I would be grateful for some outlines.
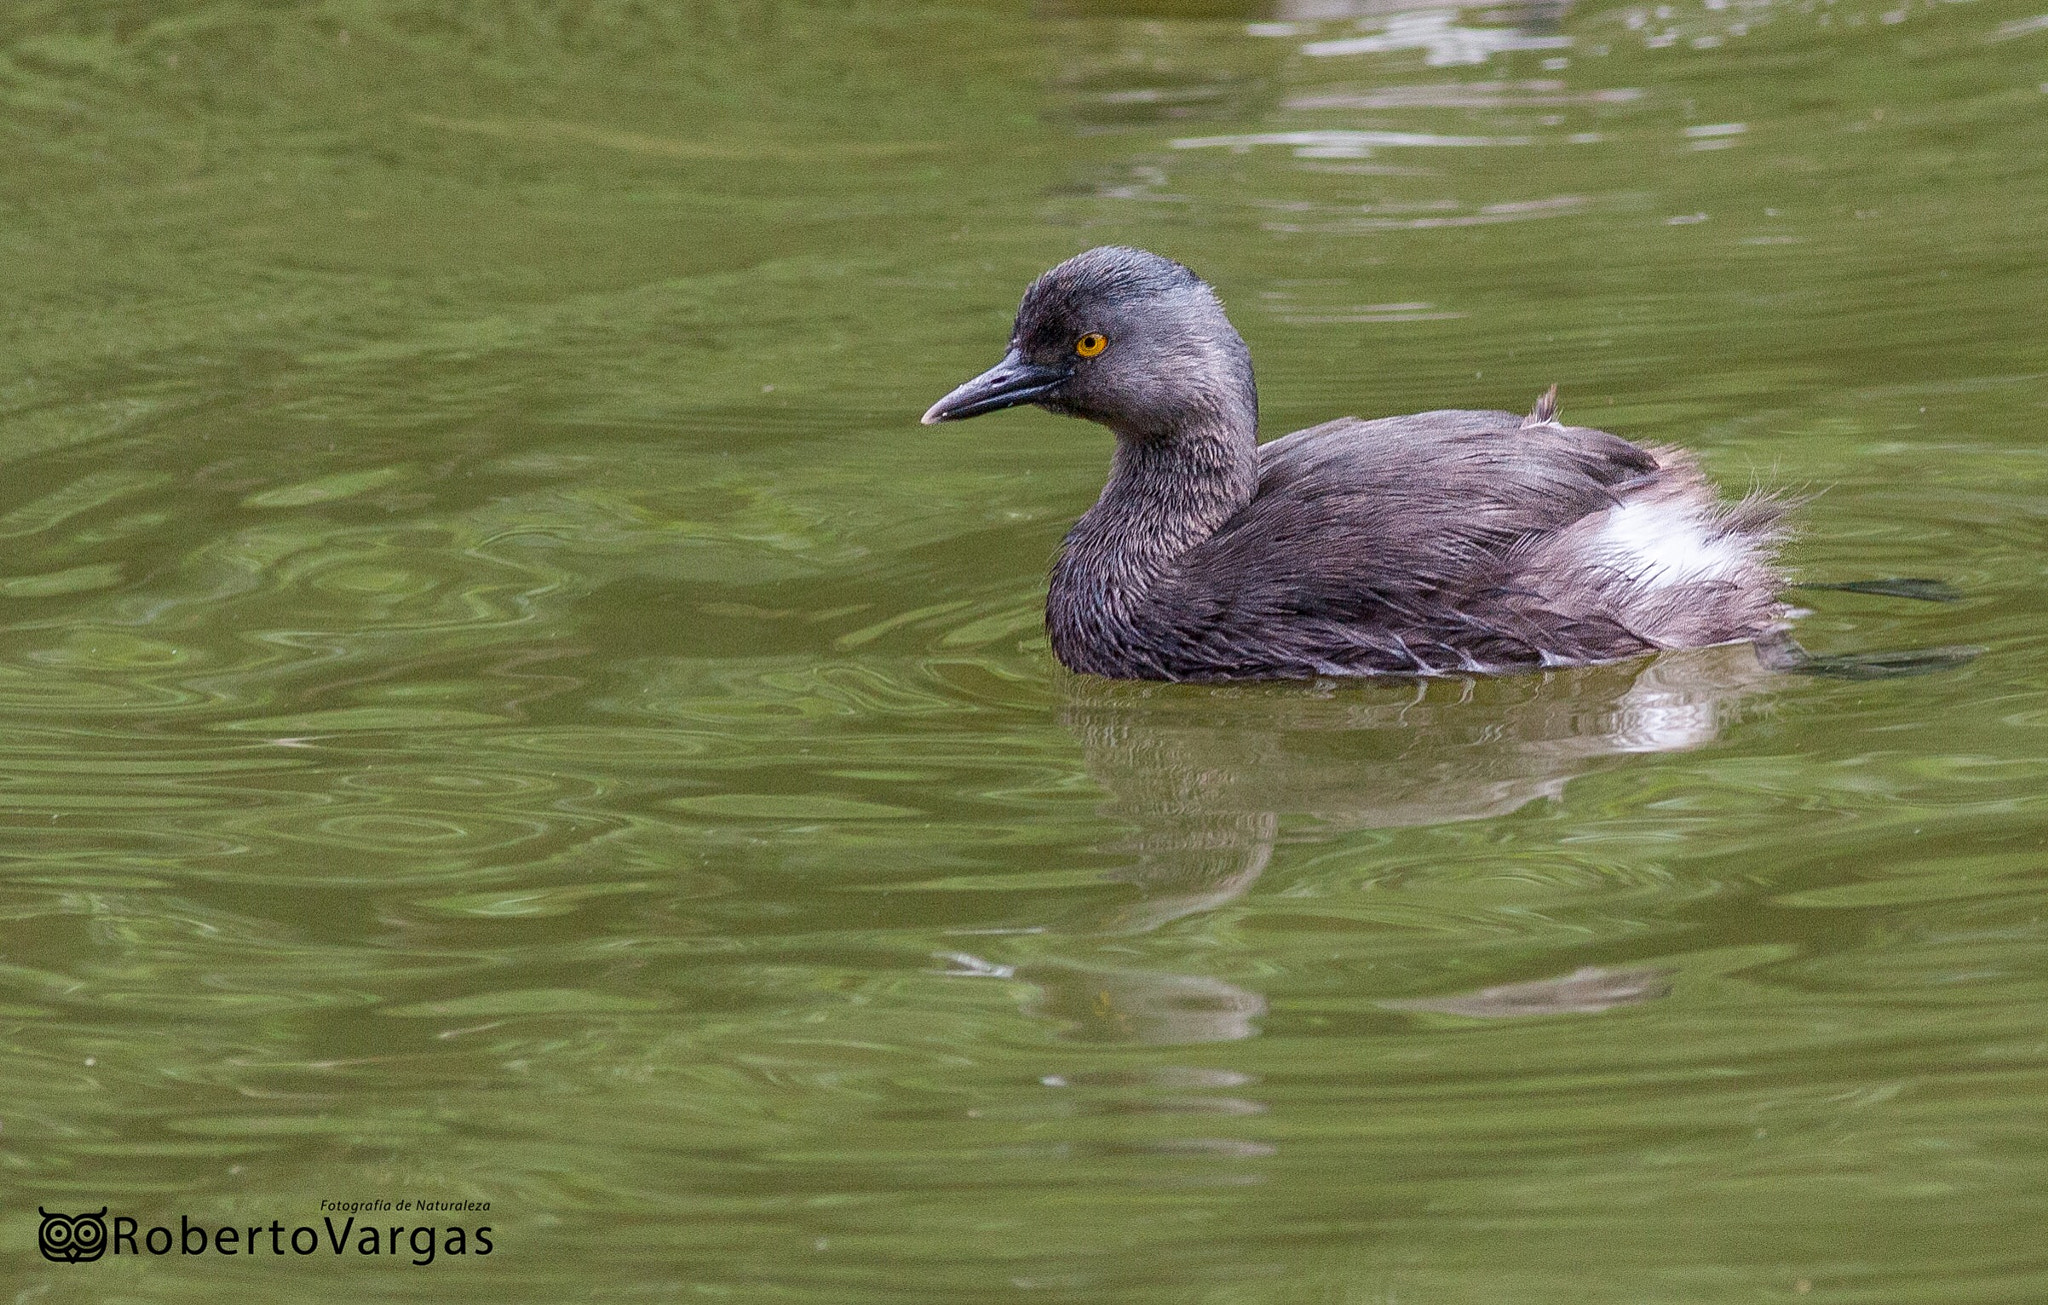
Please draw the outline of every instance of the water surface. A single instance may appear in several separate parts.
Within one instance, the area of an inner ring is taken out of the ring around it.
[[[534,1300],[1328,1302],[2034,1301],[2048,1293],[2048,962],[2048,352],[2044,347],[2048,20],[2024,0],[1495,7],[1405,13],[1381,3],[796,4],[131,3],[20,3],[0,17],[0,541],[0,912],[0,1245],[21,1300]],[[1783,676],[1736,648],[1503,680],[1219,687],[1102,685],[1059,672],[1039,630],[1046,559],[1104,475],[1107,436],[1031,410],[932,431],[914,422],[930,399],[995,359],[1021,286],[1051,261],[1114,240],[1179,256],[1217,284],[1257,359],[1267,431],[1445,405],[1521,408],[1560,381],[1567,418],[1694,449],[1723,484],[1813,494],[1789,563],[1812,583],[1928,576],[1961,591],[1949,604],[1811,588],[1799,637],[1823,656],[1979,644],[1976,662],[1914,678]],[[37,1255],[38,1206],[161,1222],[318,1224],[323,1198],[490,1201],[490,1257],[117,1256],[73,1266]]]

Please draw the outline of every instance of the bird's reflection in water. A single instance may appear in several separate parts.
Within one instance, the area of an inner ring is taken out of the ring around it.
[[[1217,906],[1244,894],[1270,862],[1285,817],[1324,832],[1425,825],[1500,817],[1537,800],[1559,798],[1569,781],[1627,755],[1698,748],[1748,709],[1776,678],[1747,644],[1666,654],[1653,660],[1510,677],[1389,684],[1194,686],[1074,682],[1063,719],[1082,741],[1089,773],[1111,794],[1102,811],[1130,831],[1104,847],[1128,861],[1114,876],[1137,889],[1136,898],[1052,922],[1052,933],[1129,936]],[[1261,996],[1215,978],[1060,962],[1021,965],[1009,973],[1036,986],[1029,1008],[1080,1040],[1148,1043],[1212,1043],[1250,1036],[1266,1006]],[[1557,989],[1519,1002],[1517,986],[1413,1008],[1459,1013],[1459,1001],[1494,1014],[1582,1013],[1661,996],[1666,987],[1653,972],[1631,971],[1605,987],[1582,974],[1541,982]]]

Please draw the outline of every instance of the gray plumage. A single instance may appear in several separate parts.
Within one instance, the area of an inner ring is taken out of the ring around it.
[[[1025,402],[1108,425],[1118,438],[1104,493],[1068,535],[1053,569],[1046,617],[1054,653],[1072,670],[1117,678],[1169,680],[1475,672],[1616,660],[1662,649],[1747,640],[1783,624],[1774,558],[1784,505],[1764,495],[1723,503],[1686,453],[1558,422],[1554,387],[1525,419],[1505,412],[1447,410],[1368,421],[1345,417],[1257,445],[1257,402],[1249,354],[1210,288],[1184,266],[1143,251],[1108,246],[1079,255],[1045,273],[1026,291],[1005,361],[933,405],[928,424]]]

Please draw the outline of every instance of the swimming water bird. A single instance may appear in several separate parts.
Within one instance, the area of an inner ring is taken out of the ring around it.
[[[929,425],[1028,404],[1107,425],[1117,438],[1107,487],[1066,537],[1053,568],[1046,619],[1054,654],[1073,671],[1123,679],[1182,680],[1488,672],[1618,660],[1659,650],[1757,639],[1785,625],[1774,554],[1785,533],[1782,502],[1764,494],[1724,502],[1687,453],[1560,422],[1552,389],[1526,418],[1498,411],[1445,410],[1374,420],[1343,417],[1258,445],[1256,392],[1249,353],[1210,286],[1181,264],[1139,249],[1106,246],[1077,255],[1040,276],[1025,293],[1003,361],[940,399],[922,418]]]

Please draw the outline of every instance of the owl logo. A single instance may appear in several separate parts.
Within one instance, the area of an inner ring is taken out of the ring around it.
[[[107,1247],[106,1205],[97,1212],[72,1216],[49,1212],[39,1207],[43,1220],[39,1232],[39,1249],[46,1260],[62,1263],[80,1263],[96,1261],[102,1257]]]

